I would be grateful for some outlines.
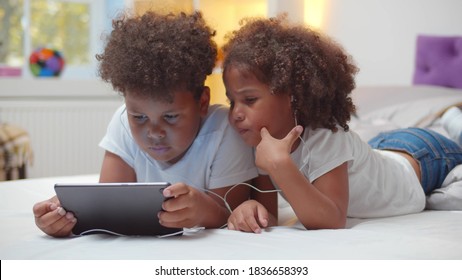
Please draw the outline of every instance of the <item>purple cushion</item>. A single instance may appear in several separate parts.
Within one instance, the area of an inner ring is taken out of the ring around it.
[[[462,37],[458,36],[435,36],[419,35],[417,38],[416,53],[415,70],[413,80],[413,84],[421,84],[441,86],[455,88],[462,88]]]

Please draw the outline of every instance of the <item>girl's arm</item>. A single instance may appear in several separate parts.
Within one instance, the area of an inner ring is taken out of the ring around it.
[[[349,196],[348,183],[348,168],[347,163],[344,163],[321,176],[312,183],[307,179],[290,157],[290,151],[293,144],[301,133],[302,129],[298,126],[291,131],[284,139],[280,140],[273,138],[264,127],[262,130],[262,140],[257,147],[256,154],[256,162],[258,167],[266,171],[277,185],[281,188],[287,200],[291,205],[300,222],[308,229],[341,228],[345,228]]]
[[[269,220],[267,226],[276,226],[278,223],[278,197],[272,182],[269,176],[265,175],[261,175],[254,179],[254,186],[261,191],[259,191],[252,189],[251,192],[251,198],[259,202],[265,207],[268,212],[268,216]]]
[[[233,230],[238,230],[248,232],[260,233],[262,229],[271,226],[277,225],[278,207],[277,194],[269,176],[261,175],[253,180],[254,185],[258,190],[248,187],[250,191],[250,200],[245,201],[236,208],[228,218],[228,229]]]
[[[275,182],[282,190],[287,200],[292,207],[300,222],[308,229],[331,229],[344,228],[346,223],[346,218],[348,203],[348,168],[346,162],[325,174],[320,177],[312,183],[300,172],[289,156],[289,160],[277,163],[278,168],[269,172]]]

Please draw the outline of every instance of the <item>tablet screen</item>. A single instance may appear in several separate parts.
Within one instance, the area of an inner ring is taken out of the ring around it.
[[[164,235],[173,234],[176,232],[181,233],[182,229],[174,228],[167,228],[160,225],[157,216],[158,212],[162,210],[162,204],[165,198],[162,193],[164,188],[170,185],[168,182],[156,182],[154,183],[103,183],[81,184],[55,184],[55,191],[62,206],[67,211],[73,212],[77,219],[77,223],[72,232],[77,235],[81,235],[93,233],[109,233],[119,235]]]

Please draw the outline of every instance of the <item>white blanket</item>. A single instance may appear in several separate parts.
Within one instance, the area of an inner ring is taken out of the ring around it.
[[[109,259],[164,260],[205,260],[210,259],[227,260],[259,259],[263,260],[348,259],[360,260],[365,259],[391,260],[400,259],[462,259],[462,211],[426,211],[417,214],[378,219],[348,219],[347,228],[339,230],[319,230],[307,231],[297,222],[290,208],[286,204],[281,204],[281,226],[270,228],[259,234],[244,233],[225,229],[204,230],[177,237],[162,238],[152,237],[124,237],[101,234],[70,238],[53,238],[45,235],[35,226],[32,210],[33,203],[48,198],[54,194],[53,185],[57,182],[97,182],[97,175],[20,180],[0,183],[0,259],[5,260],[52,259],[91,260]]]
[[[353,98],[357,108],[357,116],[351,120],[350,128],[355,131],[366,141],[382,131],[413,126],[430,128],[446,136],[449,136],[440,123],[440,117],[444,110],[453,106],[462,106],[462,90],[430,86],[413,86],[411,87],[365,87],[357,89],[353,94]],[[427,203],[426,208],[436,210],[462,210],[462,164],[451,171],[444,182],[442,188],[437,190],[427,197]]]

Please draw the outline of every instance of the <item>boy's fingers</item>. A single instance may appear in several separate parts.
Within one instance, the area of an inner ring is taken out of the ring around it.
[[[66,218],[62,218],[55,224],[51,227],[50,228],[50,234],[55,237],[66,237],[70,235],[73,227],[74,227],[76,223],[76,219],[70,220]]]
[[[181,228],[183,227],[188,228],[192,228],[198,225],[196,224],[195,224],[194,220],[189,218],[188,212],[190,212],[186,209],[185,209],[175,212],[162,212],[164,211],[159,212],[157,216],[159,220],[159,222],[162,226],[170,228]]]
[[[42,216],[49,212],[56,210],[60,205],[60,203],[56,195],[50,199],[34,204],[33,209],[32,208],[35,217],[37,218]]]
[[[61,229],[52,236],[59,237],[67,237],[72,233],[72,229],[74,226],[74,224],[72,223],[70,223],[65,226],[65,227]]]
[[[49,212],[56,210],[58,207],[56,204],[49,201],[43,201],[45,202],[40,202],[35,204],[33,207],[33,212],[35,217],[38,218],[44,215]]]
[[[174,184],[168,187],[163,190],[163,195],[166,197],[174,197],[185,194],[189,192],[189,190],[188,186],[182,183],[177,183],[179,184]]]
[[[41,228],[47,228],[51,226],[52,226],[58,222],[63,219],[71,220],[75,218],[72,213],[68,212],[65,211],[62,207],[58,207],[52,211],[50,211],[40,216],[35,219],[37,225]]]

